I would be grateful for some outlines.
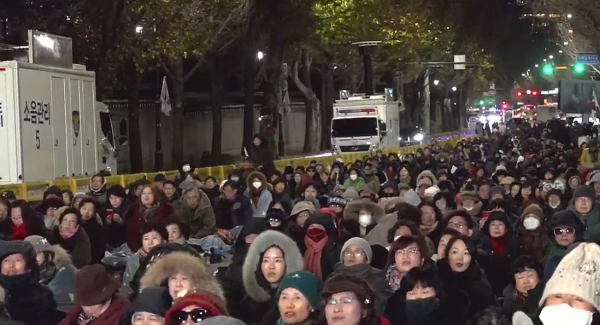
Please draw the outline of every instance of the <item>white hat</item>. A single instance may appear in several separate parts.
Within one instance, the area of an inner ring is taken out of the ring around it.
[[[595,309],[600,309],[600,246],[594,243],[581,243],[573,250],[563,257],[552,276],[547,283],[540,301],[540,306],[543,306],[548,296],[556,294],[566,294],[578,297],[594,305]]]
[[[432,198],[439,192],[440,192],[440,188],[439,187],[434,185],[426,189],[424,193],[425,197]]]

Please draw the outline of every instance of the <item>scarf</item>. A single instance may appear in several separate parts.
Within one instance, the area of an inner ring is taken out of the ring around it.
[[[564,257],[566,254],[566,248],[561,246],[557,244],[553,241],[551,241],[549,255],[551,256]]]
[[[69,239],[73,237],[77,232],[79,228],[78,226],[77,230],[65,229],[60,225],[58,226],[59,234],[64,240]]]
[[[438,225],[438,224],[437,220],[432,226],[427,226],[422,224],[420,225],[420,229],[425,235],[429,235],[431,232],[435,230]]]
[[[400,288],[401,280],[402,282],[403,274],[396,268],[396,264],[395,263],[391,265],[387,268],[386,274],[386,278],[390,287],[394,292]]]
[[[11,229],[11,233],[10,240],[23,240],[30,235],[29,234],[29,233],[25,224],[25,223],[19,224],[21,225],[16,225],[12,222]]]
[[[505,256],[505,255],[507,248],[506,237],[502,237],[498,238],[490,237],[491,241],[491,244],[495,251],[501,256]]]
[[[328,236],[326,235],[317,241],[313,239],[308,235],[306,235],[305,238],[306,251],[304,257],[305,270],[311,272],[317,276],[321,280],[323,280],[322,267],[321,262],[322,254],[323,250],[326,245],[328,240]],[[316,228],[319,228],[325,231],[324,227],[322,225],[314,224],[309,227],[309,230]]]
[[[97,317],[89,316],[82,310],[79,314],[77,318],[77,325],[87,325],[91,323],[95,320],[97,319]]]
[[[407,178],[399,178],[399,181],[400,185],[409,185],[411,181],[411,177],[409,176],[405,177]]]
[[[55,263],[53,262],[45,262],[40,265],[40,278],[39,282],[42,284],[47,285],[48,283],[52,281],[57,272],[57,268]]]
[[[158,210],[160,208],[160,204],[161,203],[157,202],[156,203],[151,206],[153,207],[148,208],[142,205],[141,210],[145,221],[148,222],[152,220],[155,214]]]

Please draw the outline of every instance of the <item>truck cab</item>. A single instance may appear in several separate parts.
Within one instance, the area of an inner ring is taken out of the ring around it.
[[[336,154],[351,152],[368,152],[388,148],[397,147],[399,134],[399,113],[402,107],[393,95],[393,89],[386,89],[385,94],[370,95],[366,96],[361,94],[349,96],[347,91],[340,91],[340,100],[335,101],[333,109],[334,111],[331,126],[332,153]]]

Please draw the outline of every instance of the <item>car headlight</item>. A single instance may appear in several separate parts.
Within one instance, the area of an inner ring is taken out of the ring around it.
[[[414,140],[417,141],[422,141],[424,139],[424,135],[422,133],[418,133],[420,134],[416,134],[414,137]]]
[[[479,119],[479,120],[481,123],[485,123],[487,120],[488,119],[484,116],[481,116]]]

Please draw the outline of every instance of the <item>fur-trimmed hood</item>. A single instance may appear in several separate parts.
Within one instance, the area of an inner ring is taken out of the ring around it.
[[[379,204],[363,200],[349,202],[344,210],[344,220],[348,221],[351,220],[358,221],[359,217],[359,211],[364,210],[370,212],[372,215],[373,223],[378,223],[385,213],[383,208]]]
[[[154,286],[166,286],[166,281],[173,275],[178,274],[185,274],[191,281],[196,292],[209,298],[223,310],[226,310],[226,302],[223,290],[221,286],[212,274],[208,270],[204,262],[200,259],[184,252],[174,252],[162,257],[151,266],[145,273],[140,282],[140,288],[143,289]]]
[[[69,253],[63,248],[59,245],[55,245],[51,246],[50,251],[54,254],[54,258],[53,260],[56,266],[56,269],[59,270],[67,266],[72,264],[72,259]]]
[[[243,269],[243,284],[248,296],[257,302],[265,302],[271,299],[271,294],[269,290],[260,285],[257,276],[259,276],[261,259],[263,254],[270,248],[275,246],[279,248],[283,251],[286,266],[285,275],[304,270],[304,264],[303,257],[298,248],[296,242],[286,235],[280,232],[272,230],[267,230],[256,237],[250,247],[244,262]]]
[[[250,192],[256,192],[258,191],[259,193],[266,189],[270,185],[267,180],[266,176],[262,173],[258,171],[254,171],[250,173],[246,179],[246,181],[247,187]],[[262,184],[261,186],[257,191],[252,185],[252,183],[254,178],[259,178]]]

